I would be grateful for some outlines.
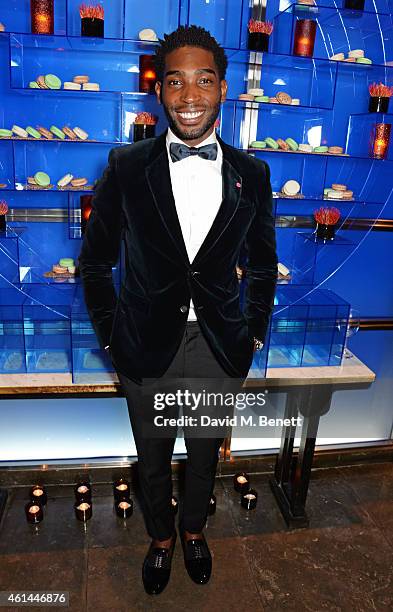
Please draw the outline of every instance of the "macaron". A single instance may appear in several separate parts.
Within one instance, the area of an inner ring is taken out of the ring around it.
[[[53,134],[43,126],[37,126],[37,131],[46,138],[49,139],[53,139]]]
[[[77,75],[73,77],[73,83],[81,84],[90,82],[89,81],[89,76],[87,75]]]
[[[88,133],[79,127],[75,127],[74,126],[73,131],[79,139],[84,140],[86,140],[88,137]]]
[[[357,62],[356,58],[349,57],[345,59],[342,61],[349,63],[355,63]]]
[[[86,178],[82,177],[83,178],[75,178],[71,180],[71,185],[74,187],[80,187],[85,185],[89,182],[88,181]]]
[[[279,261],[277,265],[278,271],[281,275],[286,276],[288,275],[290,271],[285,265],[280,262]]]
[[[50,183],[50,178],[48,174],[44,172],[39,171],[34,175],[34,179],[37,185],[44,187],[48,186]]]
[[[58,138],[63,140],[65,139],[65,135],[63,131],[58,128],[57,126],[53,125],[50,127],[50,131]]]
[[[145,28],[140,31],[138,35],[140,40],[153,41],[158,41],[158,38],[154,30],[149,28]]]
[[[256,102],[267,103],[269,102],[269,96],[258,96],[254,98]]]
[[[83,90],[94,91],[99,91],[100,89],[100,87],[98,83],[84,83],[82,84],[82,88]]]
[[[343,184],[332,184],[332,186],[331,188],[336,191],[341,191],[343,192],[347,190],[347,186]]]
[[[333,190],[329,190],[327,193],[327,197],[330,199],[342,199],[343,195],[342,196],[342,192]]]
[[[282,192],[286,194],[286,195],[293,196],[299,193],[300,191],[300,184],[295,180],[289,180],[283,185]]]
[[[75,274],[76,268],[76,266],[68,266],[67,268],[69,273],[71,274]]]
[[[300,99],[296,98],[293,98],[291,104],[292,105],[300,105]]]
[[[372,64],[372,60],[368,58],[364,57],[360,57],[356,59],[356,63],[368,65]]]
[[[291,104],[292,100],[292,97],[288,94],[285,92],[279,92],[276,94],[276,98],[280,104]]]
[[[295,140],[291,138],[287,138],[286,141],[286,142],[288,145],[290,150],[295,151],[296,151],[299,149],[299,145],[298,144]]]
[[[67,137],[68,137],[73,140],[76,140],[77,138],[77,137],[73,130],[68,126],[64,126],[61,128]]]
[[[14,124],[11,129],[12,129],[12,132],[16,135],[23,138],[27,138],[28,136],[28,134],[26,130],[19,126]]]
[[[279,104],[279,103],[276,97],[274,95],[273,97],[269,97],[269,103],[278,104]]]
[[[40,88],[37,82],[35,81],[30,81],[29,84],[29,88],[34,88],[38,89]]]
[[[68,272],[67,268],[63,267],[59,265],[53,265],[52,267],[52,271],[57,274],[64,274]]]
[[[309,153],[311,153],[313,149],[312,146],[306,143],[300,143],[298,146],[298,150],[302,152]]]
[[[44,76],[45,83],[49,89],[60,89],[61,87],[61,81],[56,75],[52,74],[48,74]]]
[[[332,55],[330,58],[330,60],[339,61],[341,61],[345,59],[345,54],[343,53],[339,53]]]
[[[324,188],[323,193],[325,197],[327,194],[331,189],[332,188]]]
[[[67,268],[74,265],[74,259],[72,258],[61,258],[59,261],[59,265],[63,267]]]
[[[31,136],[37,139],[41,139],[41,135],[36,129],[31,126],[27,126],[26,128],[26,132]]]
[[[266,148],[266,142],[264,141],[252,141],[250,144],[250,148]]]
[[[0,137],[4,138],[8,138],[12,137],[12,130],[7,129],[3,128],[0,128]]]
[[[287,142],[280,138],[279,137],[276,141],[280,148],[281,149],[285,151],[289,150],[290,147],[289,146]]]
[[[62,177],[62,178],[58,180],[57,185],[60,188],[62,188],[69,184],[72,180],[73,179],[73,175],[69,173],[68,173]]]
[[[356,49],[348,52],[348,57],[352,57],[357,58],[364,57],[364,50],[362,49]]]
[[[268,147],[276,150],[279,149],[279,146],[277,142],[273,138],[269,137],[267,137],[266,139],[265,137],[266,146]]]
[[[343,152],[343,147],[337,146],[332,146],[328,147],[328,153],[335,154],[342,154]]]
[[[316,146],[318,147],[314,147],[313,150],[314,153],[326,153],[328,150],[328,146]]]
[[[63,89],[68,90],[81,90],[81,84],[78,83],[70,82],[67,81],[63,83]]]
[[[250,101],[254,101],[254,96],[249,94],[246,94],[242,93],[244,94],[239,94],[238,99],[241,100]]]
[[[29,176],[28,178],[27,176],[27,183],[30,185],[37,185],[36,181],[35,181],[34,177]]]
[[[264,94],[264,89],[260,88],[249,88],[247,92],[249,94],[255,96],[263,96]]]
[[[39,75],[36,80],[40,89],[49,89],[49,86],[46,84],[44,75]]]

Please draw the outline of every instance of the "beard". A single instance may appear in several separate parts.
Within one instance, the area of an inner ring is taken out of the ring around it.
[[[214,124],[219,114],[220,110],[221,100],[219,100],[210,110],[205,116],[204,121],[201,126],[194,127],[190,126],[188,129],[180,126],[176,118],[176,111],[163,104],[165,114],[170,128],[177,137],[184,141],[198,139],[202,137]]]

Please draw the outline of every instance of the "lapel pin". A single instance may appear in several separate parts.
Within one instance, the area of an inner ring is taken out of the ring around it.
[[[237,182],[236,185],[237,188],[241,188],[241,183],[239,182]]]

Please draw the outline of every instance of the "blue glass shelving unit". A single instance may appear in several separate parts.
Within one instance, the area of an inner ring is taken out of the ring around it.
[[[158,115],[157,134],[166,128],[166,117],[154,96],[138,93],[139,54],[154,54],[155,44],[138,40],[138,31],[149,26],[161,37],[183,23],[194,23],[207,27],[225,48],[229,62],[227,74],[230,95],[221,107],[219,133],[226,142],[266,161],[270,167],[277,214],[309,215],[326,201],[323,192],[334,183],[345,183],[354,193],[352,201],[328,201],[342,211],[341,225],[355,211],[372,207],[374,218],[388,198],[391,154],[386,161],[369,158],[368,133],[376,119],[389,122],[389,115],[376,117],[367,113],[369,83],[379,80],[393,85],[393,37],[389,1],[379,0],[377,14],[368,0],[365,12],[345,11],[326,0],[326,6],[310,7],[292,5],[275,16],[269,54],[247,51],[247,22],[252,13],[247,0],[220,0],[208,3],[203,0],[151,0],[148,21],[142,0],[117,0],[105,3],[105,39],[80,38],[77,0],[56,1],[55,35],[31,35],[28,0],[10,0],[0,16],[7,30],[0,34],[0,60],[4,68],[4,109],[0,117],[0,127],[35,125],[79,126],[89,133],[87,141],[0,138],[0,199],[6,199],[11,209],[54,209],[63,211],[65,224],[45,222],[34,224],[9,222],[8,232],[0,237],[1,276],[0,281],[0,372],[12,371],[72,371],[74,382],[111,380],[114,368],[100,349],[86,311],[79,279],[50,279],[43,275],[60,256],[77,257],[81,245],[80,195],[94,193],[94,182],[102,175],[110,148],[131,143],[134,114],[144,110]],[[336,365],[340,362],[349,304],[331,292],[317,287],[356,247],[356,240],[347,239],[339,228],[334,243],[320,244],[312,232],[295,232],[284,263],[290,268],[290,280],[279,283],[269,339],[252,366],[263,375],[266,367]],[[267,137],[291,137],[300,142],[343,146],[343,155],[252,149],[250,143]],[[100,82],[100,92],[31,89],[28,82],[52,71],[64,81],[87,72],[91,81]],[[295,20],[305,17],[317,20],[317,38],[313,59],[291,55]],[[271,97],[282,90],[301,101],[298,106],[238,101],[238,95],[246,91],[251,82]],[[367,67],[330,60],[332,54],[356,48],[363,48],[374,63]],[[67,172],[88,178],[87,189],[57,189],[56,181]],[[38,170],[44,170],[51,176],[52,189],[30,190],[26,179]],[[303,198],[295,200],[277,195],[289,178],[299,181]],[[122,261],[112,270],[116,288],[121,284]],[[240,284],[242,298],[248,280]]]

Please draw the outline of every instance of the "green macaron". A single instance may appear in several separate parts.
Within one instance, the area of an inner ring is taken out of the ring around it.
[[[326,153],[328,150],[328,146],[316,146],[318,147],[314,147],[313,152],[318,153]]]
[[[60,89],[61,87],[61,81],[56,75],[52,74],[48,74],[44,76],[45,84],[51,89]]]
[[[41,138],[41,134],[34,128],[31,126],[27,126],[26,128],[26,132],[31,136],[37,139]]]
[[[37,184],[38,185],[44,187],[48,186],[50,183],[50,178],[48,174],[44,172],[39,171],[34,175],[34,179]]]
[[[287,138],[285,141],[288,145],[291,151],[297,151],[299,147],[298,148],[298,144],[294,139],[290,138]]]
[[[1,128],[0,131],[0,137],[7,138],[12,137],[13,133],[12,134],[12,130],[4,129],[6,128]]]
[[[30,81],[29,84],[29,88],[33,88],[40,89],[40,88],[37,82],[35,81]]]
[[[74,259],[70,258],[62,258],[59,260],[59,264],[61,267],[65,267],[67,268],[73,266],[74,266]]]
[[[266,148],[266,142],[264,141],[254,141],[250,143],[250,148]]]
[[[55,126],[56,125],[52,125],[49,129],[57,138],[61,139],[65,139],[65,135],[63,131]]]
[[[272,148],[276,150],[280,147],[279,146],[276,141],[272,138],[270,137],[266,137],[265,140],[267,147]]]
[[[331,192],[331,188],[324,188],[324,191],[323,192],[325,197],[327,195],[330,190]]]
[[[269,101],[269,96],[256,96],[254,100],[255,102],[268,103]]]
[[[369,65],[372,64],[372,60],[368,58],[364,57],[360,57],[356,59],[356,63],[365,64]]]

